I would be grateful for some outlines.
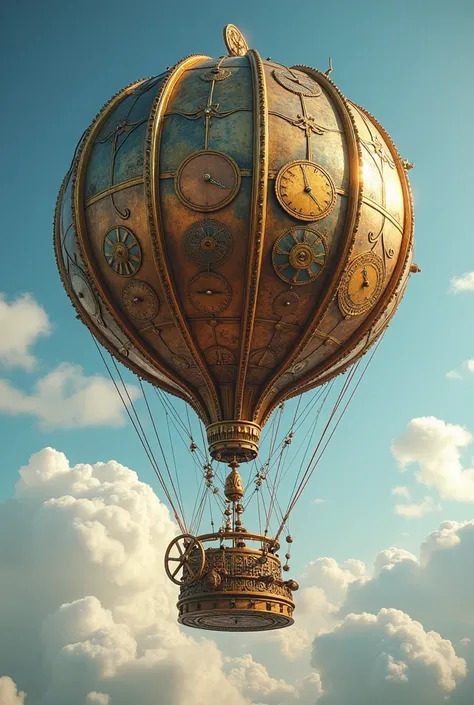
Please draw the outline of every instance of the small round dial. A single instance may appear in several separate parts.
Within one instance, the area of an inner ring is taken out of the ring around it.
[[[248,52],[249,48],[247,43],[241,31],[233,24],[227,24],[224,29],[224,41],[230,56],[243,56]]]
[[[308,97],[317,97],[322,94],[322,89],[316,81],[310,77],[299,71],[283,68],[285,69],[274,69],[273,74],[277,82],[286,89],[294,93]]]
[[[275,184],[276,195],[281,205],[289,214],[298,219],[306,221],[315,221],[326,217],[333,209],[336,203],[336,189],[330,176],[323,168],[312,162],[304,160],[298,160],[287,164],[279,171]]]
[[[212,346],[205,351],[206,362],[210,365],[231,365],[235,363],[235,358],[233,352],[228,348],[220,345]]]
[[[122,290],[122,303],[126,311],[133,317],[140,320],[147,321],[155,317],[159,312],[160,305],[158,297],[150,285],[143,281],[139,280],[131,280],[125,284]]]
[[[222,264],[229,256],[232,250],[232,236],[229,230],[222,224],[214,220],[206,219],[192,225],[186,232],[184,238],[184,247],[187,257],[203,266],[213,266]]]
[[[326,249],[324,241],[320,235],[312,229],[296,227],[282,234],[274,244],[272,255],[273,266],[278,276],[284,281],[293,285],[304,285],[314,280],[318,276],[325,264],[326,258]]]
[[[276,314],[283,317],[297,313],[300,302],[300,296],[295,292],[289,290],[281,293],[276,297],[273,303],[273,309]]]
[[[115,273],[121,276],[132,276],[137,272],[141,264],[141,251],[140,246],[135,236],[129,229],[120,226],[112,229],[104,236],[103,249],[104,255],[109,266]]]
[[[220,275],[213,272],[205,272],[197,275],[189,282],[189,297],[194,307],[201,312],[211,314],[215,314],[223,311],[229,306],[232,296],[232,291],[230,285],[226,279]]]
[[[203,150],[190,156],[180,165],[175,178],[175,187],[177,195],[184,204],[196,211],[212,211],[220,209],[229,203],[236,195],[240,187],[241,176],[238,167],[233,159],[222,153],[211,150]]]
[[[80,269],[75,266],[70,268],[70,280],[71,286],[79,301],[82,308],[91,316],[95,317],[100,313],[99,309],[99,305],[92,289],[85,276]]]
[[[339,306],[344,315],[348,317],[362,314],[370,309],[381,294],[384,283],[384,269],[382,260],[372,252],[366,252],[355,258],[349,265],[341,281],[338,298]]]

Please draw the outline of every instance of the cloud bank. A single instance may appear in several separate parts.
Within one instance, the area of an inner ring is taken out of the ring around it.
[[[62,453],[46,447],[21,468],[15,498],[0,504],[0,573],[2,580],[0,607],[0,699],[1,705],[206,705],[217,700],[230,705],[395,705],[442,705],[447,697],[458,705],[472,705],[473,681],[467,670],[474,665],[474,522],[444,522],[422,545],[419,559],[396,546],[379,553],[371,570],[354,558],[340,563],[329,557],[309,562],[301,578],[296,627],[262,636],[260,661],[243,646],[245,636],[232,635],[243,645],[239,655],[225,656],[217,634],[185,631],[177,627],[175,610],[176,592],[163,573],[162,558],[165,547],[178,530],[165,507],[149,486],[139,481],[136,473],[115,461],[71,466]],[[283,679],[268,657],[270,643],[279,646],[286,661],[305,667],[306,676]]]
[[[22,295],[10,303],[6,301],[4,294],[0,293],[0,364],[31,370],[37,363],[31,349],[39,337],[51,335],[52,327],[45,311],[34,299],[31,295],[27,294]]]

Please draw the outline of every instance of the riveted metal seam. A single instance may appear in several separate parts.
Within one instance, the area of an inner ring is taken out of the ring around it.
[[[57,199],[53,223],[53,239],[55,260],[61,281],[72,306],[81,322],[101,344],[107,351],[139,377],[152,384],[156,385],[156,378],[150,375],[136,365],[130,360],[124,362],[122,358],[117,355],[117,351],[102,333],[99,327],[94,325],[90,318],[86,317],[70,284],[62,255],[61,244],[60,219],[60,209],[68,177],[70,176],[71,170],[69,170],[63,180]],[[166,391],[174,396],[190,403],[189,397],[175,388],[165,384],[160,381],[160,386]],[[83,273],[92,287],[92,282],[87,272]],[[102,305],[104,301],[100,300]]]
[[[268,104],[265,77],[262,59],[256,50],[249,50],[247,55],[251,69],[253,92],[253,177],[251,203],[250,228],[248,244],[247,273],[242,317],[240,355],[235,396],[235,419],[240,419],[242,414],[251,343],[255,320],[258,296],[258,288],[262,261],[263,241],[265,232],[268,180]],[[251,416],[248,409],[246,416]]]
[[[408,276],[408,269],[413,255],[414,227],[414,217],[413,202],[410,184],[399,153],[391,137],[382,125],[366,110],[360,106],[350,101],[353,106],[367,117],[377,128],[384,138],[387,146],[394,160],[402,189],[404,199],[404,214],[402,238],[398,260],[391,277],[379,301],[367,317],[363,324],[349,340],[349,344],[326,360],[324,365],[318,370],[317,385],[323,384],[346,371],[355,361],[368,352],[385,331],[396,312],[397,306],[391,312],[385,324],[376,334],[372,336],[373,330],[392,303],[394,298],[404,294]],[[292,389],[290,395],[283,397],[286,399],[309,390],[315,384],[314,371],[300,378],[297,386]],[[325,372],[348,356],[358,346],[365,335],[369,336],[368,340],[356,358],[350,360],[332,373],[325,376]]]
[[[77,239],[87,275],[94,291],[123,334],[129,339],[149,364],[174,382],[183,393],[183,397],[190,403],[203,420],[207,419],[205,408],[199,396],[183,386],[182,381],[173,372],[162,365],[159,360],[152,356],[144,346],[140,338],[135,335],[121,316],[110,306],[106,288],[96,275],[88,242],[84,235],[86,228],[83,206],[83,187],[85,175],[84,166],[92,145],[93,138],[105,120],[119,102],[148,79],[143,79],[130,84],[113,96],[97,115],[86,133],[79,149],[73,166],[72,187],[72,217]],[[128,359],[107,347],[123,365],[130,367]],[[140,376],[144,376],[144,372],[140,371]],[[156,385],[156,379],[151,383]]]
[[[221,420],[222,416],[220,402],[215,385],[202,356],[194,342],[177,296],[171,271],[166,254],[165,236],[161,210],[159,206],[160,194],[159,163],[160,150],[163,122],[170,96],[179,79],[187,69],[198,63],[210,59],[205,55],[190,55],[176,64],[162,85],[151,110],[145,157],[145,186],[148,216],[155,262],[171,314],[193,360],[201,374],[206,388],[209,394],[211,403],[209,423]]]
[[[289,355],[267,383],[256,408],[253,417],[254,421],[263,425],[275,407],[293,391],[288,389],[280,392],[269,402],[269,398],[278,379],[285,374],[296,359],[310,342],[332,302],[337,295],[339,285],[348,264],[354,246],[360,218],[363,194],[363,183],[361,169],[362,157],[357,128],[348,100],[331,80],[324,74],[310,67],[299,65],[291,68],[303,71],[323,85],[330,96],[342,121],[347,144],[349,167],[349,196],[348,211],[345,230],[349,235],[342,247],[335,273],[323,298],[312,319],[307,326],[302,336]]]
[[[414,223],[414,217],[413,204],[410,184],[399,153],[390,136],[380,123],[367,111],[359,105],[351,102],[353,106],[367,117],[377,128],[384,138],[387,146],[394,160],[402,189],[404,205],[404,213],[402,239],[397,263],[380,299],[367,316],[364,322],[349,339],[343,349],[336,352],[326,360],[324,364],[318,369],[317,380],[318,385],[326,383],[336,376],[344,372],[372,347],[386,329],[396,311],[396,307],[391,313],[386,323],[373,337],[372,332],[381,318],[393,302],[394,297],[399,296],[400,291],[404,290],[404,278],[408,276],[407,271],[411,261],[413,249]],[[367,342],[356,358],[350,360],[332,373],[325,376],[325,372],[348,356],[360,343],[365,335],[369,336]],[[291,390],[291,396],[306,391],[311,388],[311,380],[316,381],[314,371],[304,376],[299,380],[298,385]],[[282,400],[279,394],[278,399]],[[283,398],[290,398],[290,395]]]

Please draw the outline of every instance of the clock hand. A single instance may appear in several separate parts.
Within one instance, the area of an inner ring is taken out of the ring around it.
[[[311,190],[308,193],[319,209],[321,212],[323,209],[314,195]]]
[[[317,199],[313,194],[311,185],[310,185],[307,177],[306,170],[303,164],[299,164],[302,171],[305,185],[304,191],[309,195],[316,204],[318,207],[321,212],[323,210]]]
[[[226,186],[220,182],[214,179],[211,175],[206,173],[205,175],[204,173],[204,180],[208,182],[218,186],[223,189],[228,190]]]
[[[307,177],[306,170],[303,165],[304,164],[300,164],[300,167],[302,171],[305,185],[305,189],[304,190],[309,193],[312,191],[310,190],[312,190]]]

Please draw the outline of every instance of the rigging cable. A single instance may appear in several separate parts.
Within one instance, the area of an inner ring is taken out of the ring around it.
[[[282,523],[281,524],[275,537],[275,541],[279,537],[290,514],[297,502],[300,498],[315,469],[319,463],[328,445],[339,425],[362,380],[384,336],[382,335],[377,342],[366,364],[332,430],[319,455],[317,455],[321,444],[328,428],[344,395],[356,372],[362,361],[361,359],[353,366],[340,394],[333,410],[314,451],[295,495],[290,501]]]
[[[95,338],[90,334],[112,382],[115,388],[127,414],[143,447],[146,454],[173,511],[176,520],[183,534],[186,533],[186,529],[180,517],[164,482],[160,471],[148,442],[145,443],[135,422],[129,410],[125,400],[110,369],[104,356]]]

